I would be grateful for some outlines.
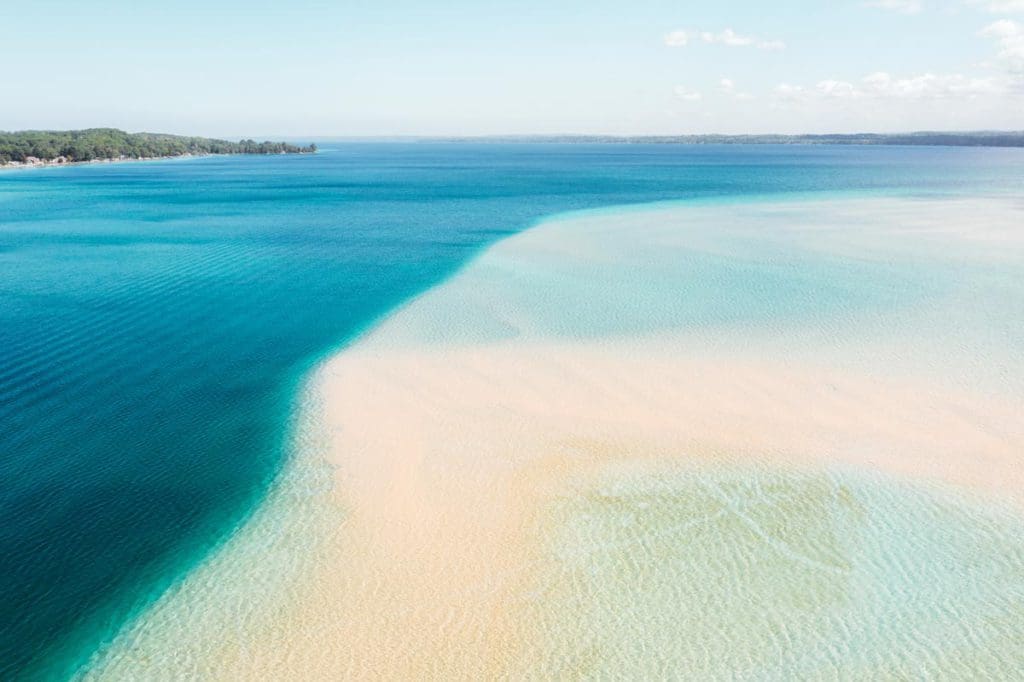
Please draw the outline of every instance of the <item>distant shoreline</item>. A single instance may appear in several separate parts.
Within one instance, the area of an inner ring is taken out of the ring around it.
[[[245,139],[235,142],[211,138],[153,133],[129,133],[113,128],[93,128],[81,130],[31,130],[12,132],[0,132],[0,167],[13,167],[17,168],[61,166],[82,163],[181,158],[215,155],[258,154],[262,155],[316,153],[316,144],[301,146],[290,143]]]
[[[307,151],[301,152],[280,152],[272,154],[260,153],[203,153],[195,154],[191,153],[148,157],[114,157],[75,161],[51,159],[36,159],[30,162],[13,161],[9,162],[0,162],[0,170],[22,170],[78,166],[112,164],[182,159],[180,160],[214,157],[239,156],[269,156],[299,154],[313,154],[317,152]]]
[[[726,135],[711,134],[691,135],[649,135],[627,136],[603,135],[509,135],[475,136],[424,137],[414,139],[424,142],[502,142],[506,143],[653,144],[720,145],[837,145],[860,146],[940,146],[1024,148],[1024,131],[989,131],[939,132],[921,131],[908,133],[801,134],[797,135],[766,134],[762,135],[750,134]]]

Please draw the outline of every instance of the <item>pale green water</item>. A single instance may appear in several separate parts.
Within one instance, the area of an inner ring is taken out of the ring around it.
[[[548,547],[560,568],[540,597],[544,633],[524,670],[537,678],[557,676],[632,679],[661,679],[680,675],[694,679],[1010,679],[1024,672],[1024,529],[1016,515],[975,508],[953,497],[854,472],[805,474],[753,469],[718,471],[631,467],[611,473],[599,484],[567,492],[559,510],[562,520]]]

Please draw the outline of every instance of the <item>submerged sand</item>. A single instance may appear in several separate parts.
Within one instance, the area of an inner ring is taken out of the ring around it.
[[[222,552],[161,602],[90,665],[96,677],[187,674],[210,679],[266,678],[462,679],[685,675],[826,676],[1005,673],[1024,669],[1017,645],[1024,642],[1024,545],[1014,505],[1024,501],[1024,398],[1019,385],[1019,351],[1021,314],[1022,210],[1010,202],[884,199],[689,208],[676,206],[573,216],[548,223],[497,245],[446,283],[415,300],[319,368],[309,384],[303,447],[263,512]]]

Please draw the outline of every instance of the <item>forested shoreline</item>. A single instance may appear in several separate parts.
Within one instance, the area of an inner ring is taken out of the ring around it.
[[[233,142],[219,139],[151,133],[132,133],[110,128],[97,128],[71,131],[34,131],[0,132],[0,165],[43,165],[108,160],[140,159],[215,154],[285,154],[312,153],[316,151],[316,145],[301,146],[283,142],[259,142],[249,139]]]

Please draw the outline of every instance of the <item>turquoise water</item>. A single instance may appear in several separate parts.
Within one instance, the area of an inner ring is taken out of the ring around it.
[[[369,144],[334,147],[312,157],[220,158],[0,173],[0,576],[0,677],[60,677],[226,537],[251,513],[287,455],[284,445],[297,383],[314,361],[410,297],[441,280],[484,246],[553,212],[661,200],[738,201],[769,197],[849,194],[937,196],[988,194],[1013,196],[1024,184],[1024,155],[1018,150],[856,148]]]

